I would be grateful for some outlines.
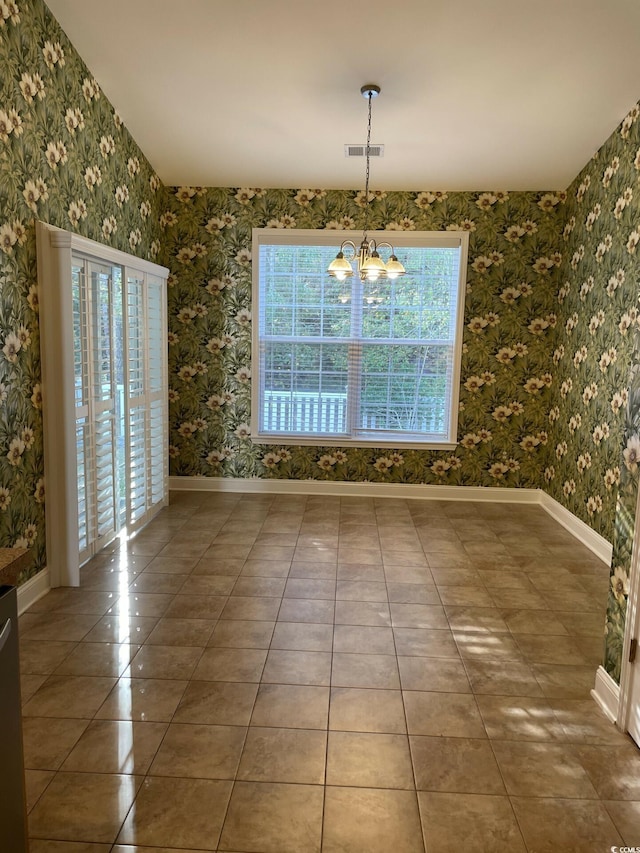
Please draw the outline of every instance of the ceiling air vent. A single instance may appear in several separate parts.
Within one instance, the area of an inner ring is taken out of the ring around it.
[[[345,153],[345,157],[349,158],[354,157],[365,157],[366,153],[366,143],[361,144],[345,144],[344,149]],[[384,157],[384,144],[371,144],[369,147],[369,153],[370,157]]]

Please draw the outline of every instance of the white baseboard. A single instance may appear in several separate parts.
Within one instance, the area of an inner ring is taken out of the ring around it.
[[[612,544],[546,493],[540,490],[539,502],[546,512],[565,528],[577,539],[587,547],[607,565],[611,565],[612,555]]]
[[[620,687],[606,671],[601,665],[596,672],[596,678],[594,688],[591,692],[591,696],[596,702],[611,722],[615,723],[618,717],[619,705]]]
[[[343,495],[371,497],[388,497],[410,499],[464,501],[477,501],[536,504],[540,502],[538,489],[462,486],[443,486],[420,484],[384,483],[254,478],[190,477],[169,477],[169,489],[177,491],[205,491],[238,493]]]
[[[48,566],[28,580],[17,588],[17,601],[18,615],[20,615],[28,609],[34,603],[48,593],[51,587],[50,582],[50,572]]]

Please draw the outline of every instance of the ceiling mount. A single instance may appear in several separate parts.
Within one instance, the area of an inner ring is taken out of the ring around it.
[[[377,97],[381,91],[380,87],[375,84],[366,84],[362,86],[360,91],[364,98],[368,99]]]

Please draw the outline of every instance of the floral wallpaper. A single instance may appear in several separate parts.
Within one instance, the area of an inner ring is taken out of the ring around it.
[[[4,0],[0,4],[0,266],[0,547],[32,547],[35,562],[21,577],[22,582],[45,565],[44,508],[45,491],[42,434],[37,275],[34,221],[38,219],[152,260],[160,250],[158,222],[164,188],[80,57],[41,0]]]
[[[369,211],[369,230],[467,230],[470,236],[459,424],[459,444],[455,451],[308,447],[253,445],[249,437],[251,374],[251,235],[253,227],[359,229],[364,223],[364,192],[311,189],[205,188],[179,187],[169,190],[167,207],[160,220],[163,231],[163,263],[170,267],[169,292],[170,352],[169,356],[171,469],[172,475],[276,478],[469,485],[538,487],[549,440],[548,414],[554,379],[549,354],[558,316],[558,274],[563,258],[562,233],[565,194],[549,192],[374,192]]]
[[[606,670],[619,680],[637,489],[637,461],[640,457],[640,384],[637,348],[633,348],[639,317],[638,302],[640,223],[640,108],[636,105],[570,186],[567,196],[557,307],[558,321],[550,354],[555,378],[549,420],[548,464],[545,473],[550,494],[614,544],[606,630]]]

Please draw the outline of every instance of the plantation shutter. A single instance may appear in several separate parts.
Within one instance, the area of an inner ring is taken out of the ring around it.
[[[130,534],[149,520],[167,501],[168,447],[166,341],[166,269],[38,222],[38,257],[41,286],[41,323],[44,414],[47,533],[47,558],[53,586],[79,584],[79,566],[127,527]]]

